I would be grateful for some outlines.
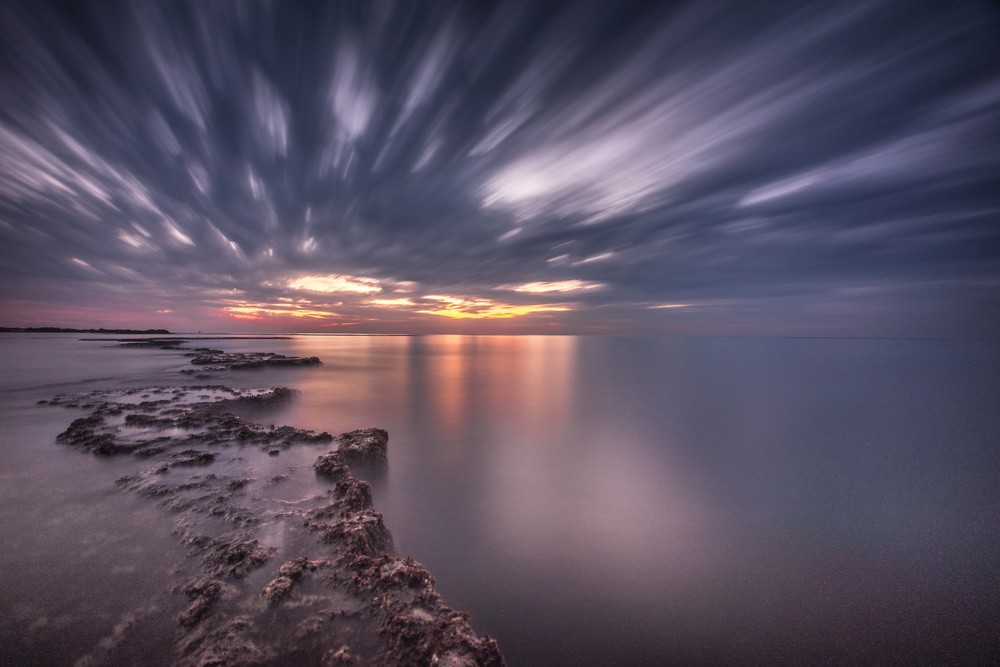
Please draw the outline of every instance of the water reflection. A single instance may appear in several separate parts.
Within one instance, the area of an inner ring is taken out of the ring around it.
[[[1000,616],[990,601],[1000,594],[997,567],[996,426],[1000,351],[938,342],[707,340],[628,338],[417,336],[411,337],[298,337],[287,343],[287,353],[324,358],[322,368],[255,374],[258,384],[290,383],[304,392],[286,419],[297,426],[335,432],[378,425],[390,431],[390,479],[374,494],[400,549],[429,566],[447,603],[472,612],[476,631],[497,636],[511,664],[644,664],[671,661],[805,662],[892,658],[905,648],[908,656],[946,655],[983,641]]]
[[[341,432],[374,426],[390,427],[399,423],[399,417],[410,409],[410,367],[408,363],[410,338],[399,336],[337,336],[303,335],[281,342],[287,345],[269,345],[277,351],[298,356],[319,356],[324,364],[319,367],[311,367],[295,373],[292,384],[302,392],[289,417],[298,425],[321,431]],[[289,371],[278,371],[271,379],[262,373],[256,376],[256,382],[264,380],[279,384],[289,381]],[[253,341],[258,349],[260,341]]]
[[[471,417],[469,409],[471,394],[476,388],[468,386],[472,377],[470,365],[476,352],[477,339],[473,337],[455,336],[434,337],[433,346],[423,352],[435,355],[434,363],[418,366],[424,375],[417,381],[427,395],[426,404],[437,429],[445,436],[439,441],[447,446],[457,445],[469,426],[468,421]],[[461,448],[451,447],[452,454],[460,452]],[[452,460],[452,456],[443,456],[444,461]],[[422,346],[418,345],[417,350],[418,355]]]

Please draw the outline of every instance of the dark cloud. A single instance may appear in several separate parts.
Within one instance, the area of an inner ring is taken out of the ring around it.
[[[564,330],[613,332],[726,330],[791,331],[981,335],[995,330],[1000,260],[1000,17],[992,3],[883,2],[779,3],[506,2],[499,3],[319,2],[3,3],[0,10],[0,277],[7,318],[36,321],[59,312],[80,317],[146,317],[182,326],[236,324],[304,328],[352,321],[369,330],[430,329],[442,302],[452,315],[498,314]]]

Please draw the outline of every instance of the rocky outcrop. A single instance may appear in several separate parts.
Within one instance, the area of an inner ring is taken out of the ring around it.
[[[297,395],[296,391],[281,387],[267,390],[236,389],[214,385],[177,388],[136,389],[119,392],[95,392],[85,395],[59,395],[48,403],[92,410],[90,415],[74,420],[66,430],[57,436],[57,441],[97,455],[131,454],[142,457],[150,457],[170,450],[186,448],[163,462],[167,467],[210,464],[215,454],[200,450],[205,447],[227,447],[250,444],[266,451],[286,449],[294,444],[325,444],[333,441],[332,435],[284,426],[265,426],[244,420],[231,411],[242,407],[279,405],[291,400]],[[175,432],[172,436],[164,436],[163,432]]]
[[[317,357],[297,357],[285,356],[280,354],[256,352],[252,353],[227,353],[219,350],[197,349],[186,356],[193,356],[191,364],[202,366],[208,366],[210,370],[223,370],[227,369],[240,370],[254,369],[272,366],[310,366],[321,365],[321,360]]]
[[[209,614],[222,595],[230,590],[223,582],[203,577],[188,584],[183,590],[183,594],[190,599],[191,603],[178,618],[179,624],[186,629],[195,625]]]
[[[337,480],[353,470],[361,474],[372,474],[379,476],[384,474],[388,465],[387,451],[388,433],[384,430],[376,428],[369,428],[342,434],[337,438],[338,446],[336,450],[327,453],[318,458],[313,465],[317,474]]]
[[[177,540],[190,551],[190,560],[174,569],[171,598],[179,635],[173,655],[158,664],[193,665],[338,664],[373,665],[503,665],[503,660],[494,640],[474,634],[467,615],[447,607],[436,592],[434,578],[417,561],[394,554],[392,535],[373,503],[372,485],[363,478],[386,471],[389,434],[380,429],[362,429],[336,436],[282,426],[266,426],[242,419],[234,411],[244,407],[278,405],[295,398],[296,392],[282,388],[263,390],[233,389],[216,384],[174,388],[163,387],[57,396],[49,403],[90,411],[74,421],[57,438],[60,443],[100,456],[127,455],[142,457],[145,470],[118,479],[118,487],[160,504]],[[335,443],[337,448],[316,458],[312,482],[294,465],[278,471],[270,454],[290,448]],[[273,494],[294,480],[319,485],[320,494],[294,501],[282,500]],[[113,664],[116,653],[109,647],[104,654]],[[128,634],[115,641],[129,642]]]

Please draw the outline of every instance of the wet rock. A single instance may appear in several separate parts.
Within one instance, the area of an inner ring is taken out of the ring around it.
[[[336,485],[336,491],[338,498],[338,505],[354,512],[372,508],[372,494],[371,485],[367,482],[348,476],[338,481]]]
[[[184,339],[166,338],[162,339],[152,338],[147,339],[139,339],[120,342],[113,347],[130,348],[170,349],[177,349],[179,345],[187,341]]]
[[[186,450],[170,456],[169,463],[170,466],[199,466],[208,465],[214,462],[216,458],[213,453],[194,450]]]
[[[292,580],[298,580],[305,572],[315,570],[320,563],[311,561],[304,557],[299,557],[283,564],[279,569],[279,575],[286,577]]]
[[[103,453],[115,447],[114,431],[107,431],[105,418],[99,414],[95,413],[88,416],[75,419],[68,428],[56,437],[57,442],[74,446],[84,451],[98,452]]]
[[[159,417],[147,414],[136,413],[126,414],[124,421],[125,425],[129,426],[165,429],[174,426],[174,420],[169,417]]]
[[[258,408],[271,406],[285,403],[299,396],[300,392],[296,390],[284,387],[278,387],[265,394],[246,396],[241,396],[230,400],[230,404],[234,406],[246,406]]]
[[[372,471],[384,471],[388,466],[387,451],[388,434],[384,429],[371,428],[358,430],[343,434],[338,437],[339,444],[336,451],[341,461],[351,467],[359,466]]]
[[[209,571],[217,575],[227,575],[234,578],[242,578],[252,570],[266,563],[271,558],[272,550],[263,548],[257,539],[237,538],[230,540],[214,540],[204,560]]]
[[[451,611],[435,614],[429,611],[422,613],[408,613],[406,609],[391,614],[383,628],[383,633],[389,644],[390,664],[438,665],[454,667],[500,667],[505,664],[496,641],[488,637],[478,638],[469,626],[467,614]]]
[[[92,392],[90,401],[76,401],[66,396],[53,398],[53,404],[82,405],[92,410],[91,415],[74,420],[66,430],[57,437],[58,442],[100,455],[130,454],[147,458],[175,448],[188,448],[201,444],[253,444],[269,450],[300,444],[322,444],[331,442],[334,438],[328,433],[317,433],[288,426],[267,427],[244,420],[231,411],[236,408],[248,405],[270,405],[284,402],[298,394],[293,390],[279,387],[269,390],[237,390],[215,385],[188,388],[184,391],[167,393],[165,388],[120,391],[113,395],[108,392]],[[209,465],[211,452],[202,457],[178,458],[167,465]],[[163,398],[133,402],[130,398],[140,391],[167,395]],[[124,427],[116,426],[108,417],[123,415]],[[189,402],[190,394],[201,391],[198,402]],[[173,430],[173,435],[163,435],[159,432]]]
[[[212,350],[199,353],[190,360],[193,365],[212,366],[219,369],[227,369],[240,370],[261,368],[269,366],[314,366],[322,363],[318,357],[293,357],[272,353],[228,353]]]
[[[387,468],[387,449],[388,433],[382,429],[372,428],[349,432],[338,436],[339,448],[321,455],[312,465],[317,474],[338,482],[347,478],[351,475],[368,473],[377,476],[383,475]]]
[[[182,627],[188,628],[192,627],[198,623],[211,612],[217,601],[229,590],[223,582],[205,578],[200,578],[188,585],[183,592],[192,602],[181,614],[177,620]]]
[[[375,556],[393,551],[393,542],[391,534],[385,525],[382,514],[370,509],[347,514],[334,524],[310,522],[308,527],[321,533],[321,542],[337,545],[345,555],[350,557],[365,556]]]
[[[245,478],[229,481],[226,486],[227,491],[234,492],[240,491],[244,490],[247,485],[254,480],[251,478]]]
[[[314,463],[313,466],[317,474],[334,480],[338,480],[346,477],[349,473],[349,468],[340,458],[339,452],[335,451],[331,451],[318,457]]]
[[[274,604],[287,597],[295,585],[306,572],[314,571],[322,565],[328,565],[327,561],[311,561],[305,557],[299,557],[283,564],[278,571],[279,576],[270,582],[261,593],[261,597],[268,602]]]
[[[287,596],[291,591],[294,585],[294,581],[290,578],[285,576],[280,576],[270,582],[261,593],[261,597],[266,601],[273,604],[278,602]]]
[[[434,579],[424,567],[412,559],[386,555],[375,557],[359,555],[346,560],[346,565],[354,574],[350,584],[360,596],[372,599],[373,613],[383,624],[380,632],[389,644],[387,664],[453,665],[470,666],[502,666],[504,662],[495,641],[487,637],[479,638],[471,628],[469,614],[446,607],[436,592]]]

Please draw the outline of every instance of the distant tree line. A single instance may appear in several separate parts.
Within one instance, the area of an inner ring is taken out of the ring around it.
[[[0,332],[21,333],[82,333],[105,334],[170,334],[169,330],[161,329],[148,329],[144,330],[126,329],[104,329],[106,328],[92,329],[62,328],[58,327],[0,327]]]

